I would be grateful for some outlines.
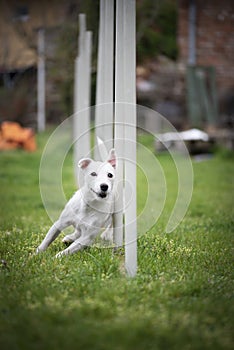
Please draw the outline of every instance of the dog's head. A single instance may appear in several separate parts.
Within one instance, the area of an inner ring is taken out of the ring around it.
[[[115,176],[116,160],[116,156],[115,151],[113,148],[109,153],[108,158],[106,162],[93,161],[92,159],[88,158],[81,159],[77,165],[83,170],[84,174],[85,185],[86,185],[95,198],[103,199],[108,197],[108,195],[112,192]]]

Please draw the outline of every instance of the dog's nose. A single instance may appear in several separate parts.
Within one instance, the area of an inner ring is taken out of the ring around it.
[[[101,184],[100,187],[103,192],[106,192],[108,189],[108,185],[106,184]]]

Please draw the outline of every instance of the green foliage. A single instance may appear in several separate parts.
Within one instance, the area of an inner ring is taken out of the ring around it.
[[[109,249],[100,249],[91,247],[81,253],[59,259],[53,257],[64,246],[58,238],[44,254],[34,255],[35,249],[51,225],[41,201],[38,184],[38,172],[42,150],[49,133],[38,135],[39,150],[33,154],[17,151],[2,153],[0,159],[0,193],[1,197],[0,210],[0,349],[44,349],[131,349],[233,349],[233,343],[233,217],[233,178],[234,164],[232,158],[224,158],[220,155],[208,161],[193,164],[195,177],[193,198],[188,212],[182,223],[173,233],[166,235],[164,229],[177,189],[176,169],[168,155],[157,156],[165,172],[168,186],[168,200],[159,222],[148,232],[138,240],[138,273],[135,279],[126,278],[123,272],[124,261],[122,249],[116,253]],[[63,177],[65,192],[70,194],[75,190],[72,167],[72,155],[69,153],[64,165]],[[148,186],[143,180],[140,184],[139,200],[140,206]],[[151,146],[152,139],[144,135],[138,141],[147,146]]]
[[[176,41],[177,19],[177,6],[176,2],[171,0],[161,1],[155,1],[143,0],[138,3],[137,10],[137,52],[139,61],[144,61],[144,59],[151,57],[155,57],[159,54],[162,54],[172,59],[176,59],[178,51]]]

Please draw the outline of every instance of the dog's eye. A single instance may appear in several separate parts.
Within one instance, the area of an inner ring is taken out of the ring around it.
[[[110,173],[109,172],[107,176],[110,178],[114,177],[112,176],[114,175]]]
[[[97,173],[95,172],[93,172],[89,175],[93,176],[97,176]]]

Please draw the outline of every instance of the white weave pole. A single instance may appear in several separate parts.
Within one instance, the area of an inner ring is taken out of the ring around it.
[[[97,139],[100,147],[95,147],[104,150],[112,147],[113,132],[114,128],[114,145],[116,149],[118,159],[117,174],[117,198],[115,202],[114,227],[114,235],[115,245],[118,247],[123,245],[123,232],[125,236],[125,263],[127,274],[131,277],[135,276],[137,269],[137,236],[136,213],[136,91],[135,70],[136,66],[135,57],[135,0],[116,0],[116,25],[115,68],[115,99],[113,95],[113,74],[114,50],[113,46],[114,6],[114,0],[100,0],[100,17],[98,63],[96,102],[96,118],[95,123]],[[88,69],[86,65],[87,61],[85,19],[84,15],[80,15],[80,27],[79,56],[76,62],[75,111],[79,113],[79,118],[75,118],[75,123],[74,127],[76,139],[85,134],[76,144],[81,147],[75,148],[75,159],[77,159],[90,151],[89,118],[83,119],[84,109],[87,105],[88,88],[87,79]],[[115,120],[113,124],[113,101],[115,101]],[[125,206],[124,197],[129,200]],[[80,111],[82,111],[82,119],[80,119]]]
[[[135,276],[137,269],[137,235],[136,212],[136,77],[136,45],[135,0],[116,0],[116,42],[115,99],[115,145],[117,154],[120,159],[118,163],[117,177],[120,182],[118,187],[118,199],[116,200],[115,207],[116,212],[115,217],[115,241],[120,244],[122,233],[119,224],[123,218],[123,211],[121,211],[121,201],[124,205],[124,215],[125,219],[124,228],[125,256],[125,267],[128,275],[131,277]],[[125,183],[125,187],[123,190],[123,183]],[[123,178],[125,182],[121,182]]]
[[[124,32],[125,48],[126,50],[124,64],[125,62],[125,97],[129,105],[126,106],[125,113],[125,148],[124,152],[125,162],[125,196],[126,200],[130,198],[129,204],[125,203],[125,264],[128,275],[132,277],[136,274],[137,268],[137,238],[136,205],[137,201],[136,194],[136,161],[137,163],[136,156],[136,25],[135,21],[136,17],[135,10],[135,0],[124,1]]]
[[[103,141],[107,149],[113,148],[113,71],[113,56],[114,22],[114,0],[100,0],[100,12],[99,33],[98,56],[97,82],[96,91],[95,132],[97,142],[98,138]],[[104,161],[106,156],[106,152],[99,152],[101,147],[96,147],[95,152],[95,158]]]
[[[125,99],[124,88],[124,43],[123,36],[124,38],[123,25],[123,0],[117,1],[116,2],[116,35],[115,58],[115,127],[114,131],[115,131],[114,137],[115,147],[118,159],[117,166],[117,172],[116,176],[117,188],[116,187],[117,194],[115,202],[114,219],[114,240],[116,247],[121,247],[123,244],[123,202],[124,166],[124,121],[124,105],[123,103]]]
[[[92,33],[86,30],[86,18],[84,14],[79,14],[79,27],[78,56],[75,61],[75,74],[74,97],[74,123],[73,127],[74,147],[74,161],[75,175],[78,183],[78,166],[77,166],[79,159],[89,155],[90,149],[90,89],[91,55],[92,37]],[[77,185],[83,185],[81,183]]]

